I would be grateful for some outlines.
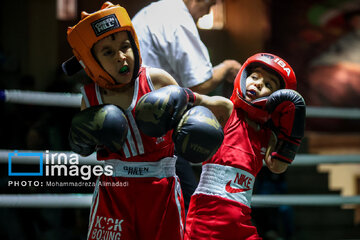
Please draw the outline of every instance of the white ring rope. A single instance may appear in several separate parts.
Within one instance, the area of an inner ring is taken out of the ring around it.
[[[351,119],[360,119],[360,109],[356,108],[343,108],[327,107],[323,107],[307,106],[306,109],[306,115],[307,117],[316,118],[332,118]]]
[[[11,103],[29,104],[34,105],[51,106],[72,107],[79,108],[81,103],[81,94],[67,93],[35,92],[37,91],[10,90],[0,90],[0,101],[3,101]],[[330,118],[353,119],[360,119],[360,108],[343,108],[325,107],[321,107],[307,106],[307,111],[306,116],[313,118]]]
[[[297,154],[294,162],[290,165],[295,166],[309,166],[316,165],[324,163],[338,164],[351,163],[360,163],[360,155],[329,155],[307,154]],[[70,159],[71,155],[76,153],[69,151],[49,151],[48,153],[44,150],[35,151],[27,150],[16,150],[20,153],[43,153],[44,162],[47,154],[50,161],[53,154],[55,159],[57,159],[58,154],[62,153],[66,154],[67,158]],[[93,154],[87,157],[83,157],[78,154],[79,160],[79,164],[86,165],[99,165],[104,161],[97,161],[95,152]],[[32,157],[28,156],[30,157],[18,158],[16,161],[17,164],[39,164],[39,157]],[[9,153],[14,153],[15,150],[0,150],[0,163],[8,163]],[[197,166],[201,166],[201,162],[200,164],[191,164]]]
[[[0,207],[17,208],[25,207],[30,208],[89,208],[91,203],[92,194],[2,194],[0,197]],[[282,205],[301,206],[316,206],[320,207],[333,206],[337,206],[345,204],[360,204],[360,195],[356,196],[342,196],[330,194],[331,195],[256,195],[252,196],[252,206],[259,207],[273,207]]]
[[[14,207],[43,208],[86,208],[90,207],[92,196],[92,194],[2,194],[0,197],[0,207]]]
[[[79,108],[81,104],[81,94],[65,93],[40,92],[33,91],[12,90],[0,90],[0,99],[6,102],[22,104],[26,104],[46,106],[68,107],[72,107]]]
[[[252,198],[252,206],[258,206],[264,207],[284,205],[301,206],[335,206],[345,204],[360,204],[360,195],[355,196],[351,196],[327,195],[323,195],[313,194],[311,195],[266,195],[268,196],[260,195],[254,195]]]

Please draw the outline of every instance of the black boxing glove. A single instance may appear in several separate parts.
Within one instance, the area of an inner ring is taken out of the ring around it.
[[[73,117],[69,134],[69,143],[72,150],[80,155],[87,156],[94,152],[97,146],[105,146],[112,152],[116,152],[121,149],[127,136],[128,126],[126,116],[120,108],[114,105],[98,105],[86,109],[78,113]]]
[[[276,91],[269,96],[266,105],[267,111],[271,114],[271,118],[268,123],[270,127],[275,133],[277,136],[277,142],[274,151],[271,155],[274,158],[287,163],[291,163],[294,159],[297,152],[300,146],[301,141],[304,135],[306,112],[306,105],[302,96],[296,91],[288,89],[282,89],[277,91]]]
[[[191,90],[174,85],[171,85],[155,90],[146,94],[140,98],[135,108],[135,117],[137,125],[142,132],[149,136],[156,137],[162,136],[175,127],[180,120],[186,109],[195,102],[195,95]]]
[[[175,146],[176,154],[193,163],[199,163],[208,160],[218,149],[222,143],[224,138],[224,133],[220,124],[212,112],[208,108],[201,106],[195,106],[187,111],[184,115],[174,131],[172,136]]]

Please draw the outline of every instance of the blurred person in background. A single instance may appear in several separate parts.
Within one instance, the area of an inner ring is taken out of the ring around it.
[[[200,38],[196,24],[199,18],[209,13],[211,6],[215,5],[216,0],[161,0],[150,4],[142,9],[133,17],[132,21],[138,36],[142,56],[143,64],[152,67],[156,67],[164,70],[171,74],[181,87],[187,87],[196,92],[203,94],[208,94],[225,81],[233,82],[236,75],[241,66],[239,62],[235,60],[225,60],[217,66],[213,67],[206,47]],[[191,195],[194,191],[198,182],[188,161],[178,157],[176,165],[176,170],[180,180],[185,202],[185,211],[187,211]]]

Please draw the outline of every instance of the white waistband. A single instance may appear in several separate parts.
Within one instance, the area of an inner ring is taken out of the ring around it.
[[[142,178],[149,177],[164,178],[174,176],[176,176],[175,169],[176,157],[167,157],[155,162],[128,162],[115,159],[105,160],[105,166],[108,165],[113,167],[113,177],[127,177]]]
[[[229,166],[227,166],[216,164],[206,164],[202,166],[202,171],[200,181],[198,186],[194,194],[199,194],[214,195],[239,202],[249,207],[250,207],[252,194],[255,178],[253,175],[243,170]]]

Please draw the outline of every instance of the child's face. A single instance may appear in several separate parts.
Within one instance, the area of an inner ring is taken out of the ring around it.
[[[128,35],[126,31],[122,31],[111,35],[97,42],[93,47],[93,53],[101,65],[108,74],[115,80],[117,84],[125,84],[131,82],[134,68],[134,55]]]
[[[272,93],[280,89],[280,80],[276,75],[272,74],[260,67],[256,67],[248,77],[247,76],[246,83],[246,90],[245,99],[248,101],[252,101],[261,97],[265,97],[270,95]]]

